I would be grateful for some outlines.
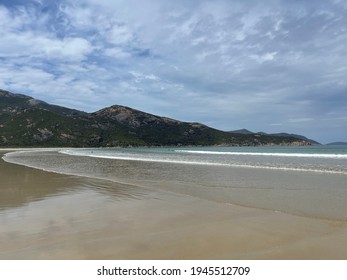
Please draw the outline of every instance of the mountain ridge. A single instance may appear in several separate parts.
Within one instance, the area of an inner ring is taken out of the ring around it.
[[[336,146],[347,146],[347,142],[337,141],[339,142],[333,142],[325,144],[326,145],[331,146],[335,145]]]
[[[49,110],[55,112],[59,114],[67,115],[86,114],[85,112],[56,105],[53,105],[41,100],[39,100],[23,94],[18,94],[12,93],[8,91],[2,90],[0,88],[0,95],[1,99],[0,108],[4,106],[4,105],[11,106],[11,105],[18,108],[27,108],[34,107]]]
[[[231,133],[218,130],[197,122],[184,122],[165,117],[158,116],[120,105],[115,105],[90,113],[50,104],[23,94],[16,94],[0,89],[0,146],[5,147],[55,147],[60,146],[83,147],[169,146],[189,146],[208,145],[249,146],[272,145],[312,145],[308,141],[289,136],[280,137],[271,135],[266,135]]]
[[[320,145],[320,143],[314,140],[308,138],[302,135],[295,134],[282,132],[280,133],[273,133],[257,132],[253,132],[246,129],[238,129],[240,130],[228,131],[231,133],[236,133],[251,134],[268,135],[272,136],[285,137],[292,137],[303,140],[307,141],[314,145]]]

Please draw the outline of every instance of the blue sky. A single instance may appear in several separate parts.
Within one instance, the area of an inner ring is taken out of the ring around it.
[[[141,0],[80,0],[72,1],[57,0],[0,0],[0,88],[14,92],[27,94],[47,102],[91,112],[116,104],[128,106],[144,111],[185,121],[197,121],[222,130],[231,130],[246,128],[253,131],[300,133],[323,143],[339,140],[347,142],[347,2],[336,0],[313,1],[275,0],[262,1],[224,0]]]

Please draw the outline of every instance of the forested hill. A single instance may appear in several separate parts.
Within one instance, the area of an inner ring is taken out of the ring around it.
[[[102,147],[125,146],[176,146],[199,145],[222,145],[245,146],[274,145],[310,145],[311,143],[305,140],[290,136],[283,136],[235,133],[220,131],[199,123],[184,122],[164,117],[157,116],[136,110],[128,107],[116,105],[92,113],[88,113],[64,107],[49,104],[26,95],[11,93],[0,89],[0,147],[57,147],[61,146],[78,147]]]

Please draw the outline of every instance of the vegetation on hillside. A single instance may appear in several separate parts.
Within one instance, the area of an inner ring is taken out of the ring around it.
[[[131,108],[116,105],[93,113],[87,113],[59,106],[52,105],[25,95],[14,94],[9,92],[0,90],[0,146],[5,147],[57,147],[61,146],[80,147],[103,147],[126,146],[176,146],[199,145],[223,145],[246,146],[273,145],[306,145],[310,143],[302,139],[293,137],[223,132],[198,123],[183,122],[142,112]]]

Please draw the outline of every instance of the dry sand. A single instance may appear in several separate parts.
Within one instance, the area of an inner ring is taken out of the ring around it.
[[[243,207],[209,201],[190,196],[126,185],[117,184],[113,182],[51,173],[8,163],[0,160],[0,259],[347,259],[347,223],[343,221],[325,220],[300,217],[277,212]]]

